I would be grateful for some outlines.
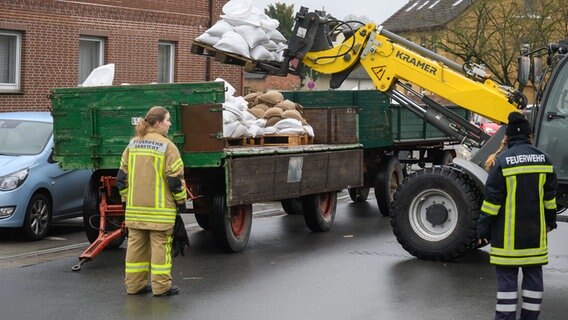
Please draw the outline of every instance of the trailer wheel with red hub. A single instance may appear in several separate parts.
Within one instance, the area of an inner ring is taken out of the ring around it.
[[[332,192],[323,193],[305,196],[302,199],[302,204],[305,222],[309,229],[315,232],[322,232],[329,231],[333,224],[335,218],[337,202],[337,192]]]
[[[217,194],[213,196],[213,210],[209,220],[212,233],[217,244],[222,250],[229,253],[242,251],[247,245],[250,235],[252,223],[252,206],[251,204],[228,207],[226,201],[226,194]]]

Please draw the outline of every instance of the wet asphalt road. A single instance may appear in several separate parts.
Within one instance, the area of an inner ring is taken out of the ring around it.
[[[124,249],[106,251],[75,274],[69,268],[78,261],[67,253],[52,261],[37,261],[26,265],[0,270],[0,319],[260,319],[437,319],[492,319],[495,291],[495,277],[485,248],[453,263],[438,263],[417,260],[403,250],[392,234],[388,219],[379,216],[372,194],[367,203],[353,204],[346,200],[340,201],[334,228],[329,233],[312,233],[306,228],[302,217],[281,215],[255,218],[250,241],[246,250],[236,254],[223,254],[215,247],[209,234],[190,225],[192,247],[188,255],[174,259],[173,279],[182,291],[178,297],[126,296],[123,286]],[[568,317],[568,225],[564,222],[550,237],[551,246],[550,263],[545,269],[545,294],[542,319],[560,320]]]

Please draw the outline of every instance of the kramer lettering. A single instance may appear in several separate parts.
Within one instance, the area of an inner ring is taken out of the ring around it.
[[[397,50],[396,57],[399,59],[403,61],[413,65],[419,68],[420,68],[426,72],[430,73],[435,76],[437,72],[437,68],[427,63],[417,59],[407,54]]]

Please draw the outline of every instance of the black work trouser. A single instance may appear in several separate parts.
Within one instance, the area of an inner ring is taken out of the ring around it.
[[[497,284],[497,299],[495,320],[515,320],[516,316],[518,295],[518,275],[519,267],[514,267],[496,266]],[[522,297],[523,301],[521,311],[521,320],[531,320],[538,319],[540,313],[540,309],[543,296],[543,278],[541,266],[528,266],[521,267],[523,275],[522,278]]]

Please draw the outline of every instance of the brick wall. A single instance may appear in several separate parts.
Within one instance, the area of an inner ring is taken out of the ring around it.
[[[213,80],[218,77],[225,79],[237,89],[238,95],[242,93],[243,72],[241,67],[220,64],[207,57],[190,54],[191,41],[218,20],[226,0],[212,0],[213,5],[212,22],[210,17],[208,0],[195,0],[191,1],[177,0],[97,0],[93,1],[13,0],[0,4],[0,30],[22,31],[21,93],[0,93],[0,112],[17,111],[48,110],[50,103],[48,97],[51,87],[77,87],[78,77],[78,52],[80,36],[93,36],[105,38],[105,63],[115,63],[114,85],[125,83],[137,84],[155,82],[157,78],[158,41],[170,41],[176,43],[175,62],[175,82],[192,82]]]
[[[267,76],[263,78],[257,79],[245,79],[244,82],[245,93],[256,92],[265,92],[269,90],[289,91],[294,90],[300,90],[300,77],[293,75],[288,75],[287,77],[275,76]]]

